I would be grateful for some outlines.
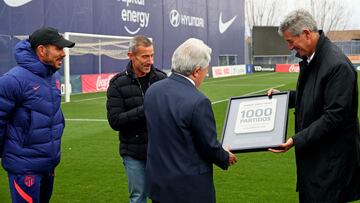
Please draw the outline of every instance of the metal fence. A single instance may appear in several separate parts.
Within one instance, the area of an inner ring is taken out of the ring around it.
[[[360,40],[353,40],[351,41],[337,42],[333,42],[347,55],[360,55]]]
[[[253,56],[253,57],[248,59],[248,63],[257,64],[282,64],[280,63],[289,64],[297,63],[301,60],[300,59],[294,56],[275,56],[261,57],[257,57]],[[353,41],[335,42],[334,42],[344,53],[346,55],[352,55],[357,56],[355,55],[360,55],[360,40],[351,40]],[[251,57],[251,45],[247,44],[247,48],[248,57]]]

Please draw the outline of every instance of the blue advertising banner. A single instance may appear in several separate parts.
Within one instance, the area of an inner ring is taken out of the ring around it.
[[[187,39],[191,37],[198,38],[202,40],[207,44],[207,19],[206,0],[164,0],[163,3],[164,8],[163,15],[164,40],[163,53],[162,57],[165,59],[170,59],[170,60],[164,61],[164,68],[169,69],[171,65],[171,58],[174,51],[179,45]]]
[[[244,60],[245,54],[244,53],[245,15],[244,0],[228,0],[224,1],[212,0],[208,0],[208,7],[207,7],[209,15],[208,16],[208,41],[209,45],[213,48],[213,56],[216,57],[222,55],[233,55],[237,56],[237,64],[244,64],[245,58]],[[217,59],[215,59],[213,65],[219,65]]]
[[[211,65],[215,66],[219,64],[219,56],[230,55],[237,57],[237,64],[244,64],[244,0],[161,0],[157,1],[143,0],[52,0],[0,0],[0,65],[0,75],[15,65],[11,50],[15,43],[19,40],[16,36],[21,35],[28,35],[42,26],[50,26],[55,27],[62,33],[67,32],[88,33],[106,35],[131,36],[142,34],[152,38],[154,43],[155,55],[155,66],[161,69],[169,69],[171,65],[171,56],[176,47],[188,38],[193,37],[201,39],[211,47],[213,51]],[[70,58],[71,74],[96,73],[99,60],[94,56],[87,55]],[[102,71],[108,73],[121,71],[125,68],[127,60],[114,59],[104,56],[101,60]]]

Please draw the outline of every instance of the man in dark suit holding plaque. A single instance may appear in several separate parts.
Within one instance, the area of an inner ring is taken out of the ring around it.
[[[154,202],[167,203],[188,203],[192,202],[195,203],[202,202],[211,203],[215,202],[215,191],[213,181],[213,163],[223,169],[236,162],[236,157],[228,150],[224,150],[221,145],[217,140],[215,122],[210,100],[197,89],[205,78],[207,73],[210,60],[211,49],[200,40],[192,38],[186,41],[177,48],[174,53],[172,59],[172,73],[170,77],[150,86],[145,96],[144,107],[147,123],[149,136],[146,172],[148,186],[149,196]]]
[[[297,10],[290,13],[280,25],[279,32],[287,42],[289,49],[296,51],[298,56],[303,59],[300,63],[300,71],[296,91],[290,91],[289,107],[295,107],[295,135],[280,146],[284,149],[269,149],[274,152],[284,152],[295,146],[297,173],[297,188],[300,202],[349,202],[360,198],[359,144],[358,99],[357,74],[352,64],[339,48],[330,41],[321,30],[317,30],[317,25],[311,14],[304,10]],[[269,96],[277,90],[268,90]]]

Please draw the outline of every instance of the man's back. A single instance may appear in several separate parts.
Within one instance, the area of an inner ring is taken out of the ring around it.
[[[157,83],[150,87],[145,97],[144,106],[148,124],[149,137],[147,170],[146,170],[149,187],[150,198],[162,202],[215,202],[215,195],[212,177],[212,164],[214,163],[225,170],[228,166],[228,155],[221,147],[216,138],[216,132],[214,119],[210,101],[201,93],[197,90],[193,84],[184,77],[174,73],[170,77]]]

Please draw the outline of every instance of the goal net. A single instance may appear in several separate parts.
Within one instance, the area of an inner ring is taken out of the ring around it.
[[[129,44],[132,37],[124,36],[101,35],[69,32],[65,32],[64,35],[65,38],[76,43],[75,47],[69,49],[65,48],[66,56],[64,60],[63,78],[64,78],[62,89],[62,91],[65,95],[65,102],[69,102],[71,93],[81,93],[81,82],[80,77],[85,74],[94,74],[115,73],[120,71],[126,67],[128,56],[127,56]]]

